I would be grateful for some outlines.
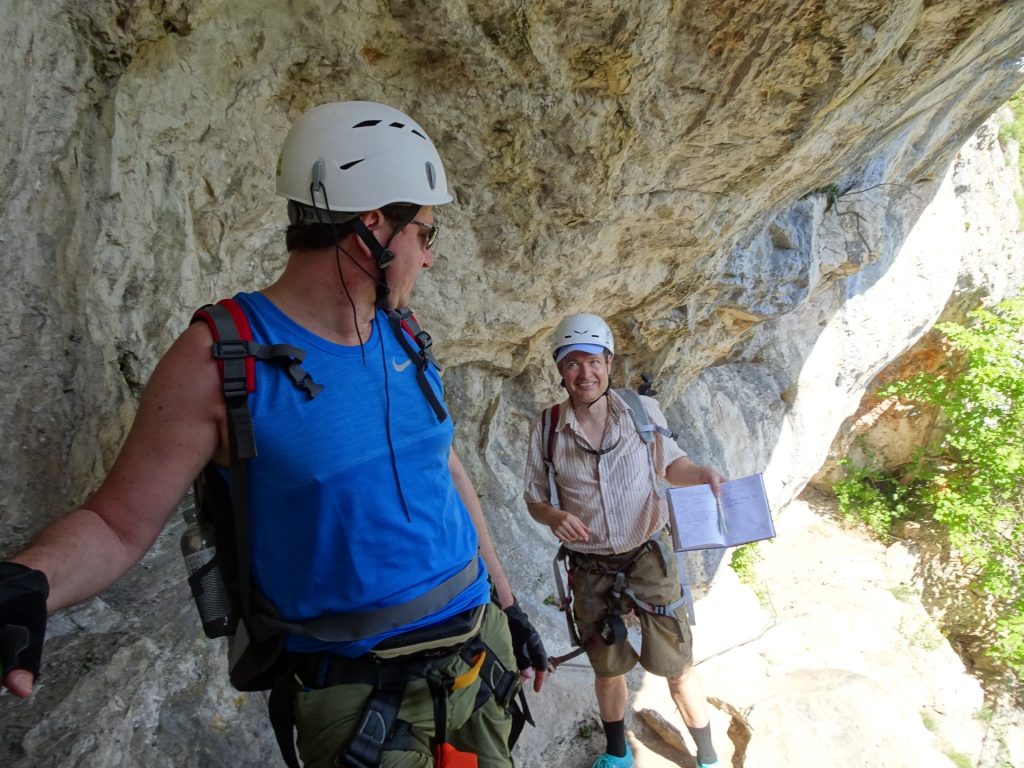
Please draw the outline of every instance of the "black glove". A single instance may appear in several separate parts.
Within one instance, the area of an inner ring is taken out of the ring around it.
[[[32,673],[35,678],[39,675],[47,615],[46,602],[49,592],[49,583],[44,573],[13,562],[0,562],[0,668],[0,679],[13,669],[24,669]]]
[[[538,670],[545,671],[548,667],[548,657],[540,636],[530,622],[526,613],[521,609],[517,601],[504,610],[507,618],[514,652],[519,669],[523,670],[532,667]]]

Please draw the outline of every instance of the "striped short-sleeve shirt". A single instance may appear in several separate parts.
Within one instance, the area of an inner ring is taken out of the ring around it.
[[[612,417],[605,441],[606,447],[618,442],[608,453],[598,456],[585,452],[580,445],[594,449],[577,420],[570,400],[561,403],[552,455],[560,507],[580,518],[591,529],[588,542],[573,542],[570,548],[581,553],[611,555],[628,551],[644,543],[667,524],[668,509],[659,485],[668,465],[687,454],[673,441],[657,433],[652,444],[645,444],[637,433],[629,407],[613,390],[607,394]],[[527,503],[551,502],[549,480],[544,458],[544,438],[541,418],[532,430],[526,466],[524,498]],[[649,419],[660,426],[668,425],[655,399],[642,397]]]

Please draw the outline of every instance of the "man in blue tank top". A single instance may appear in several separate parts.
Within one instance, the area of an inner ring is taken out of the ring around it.
[[[257,361],[258,387],[246,398],[259,453],[247,463],[250,589],[270,604],[282,635],[298,749],[305,765],[511,766],[509,709],[522,669],[540,691],[548,662],[540,639],[514,600],[472,483],[452,447],[453,431],[433,356],[423,355],[404,312],[419,272],[431,266],[437,229],[432,208],[450,202],[443,162],[424,130],[399,110],[365,101],[318,106],[301,117],[289,132],[278,161],[276,192],[288,200],[287,265],[277,281],[261,291],[234,297],[256,343],[302,349],[304,370],[324,389],[311,398],[281,368]],[[46,613],[94,596],[126,572],[148,549],[196,475],[210,461],[223,468],[233,467],[233,438],[210,326],[195,322],[171,347],[152,374],[127,441],[105,481],[87,503],[44,529],[27,548],[0,566],[0,624],[5,688],[26,698],[39,671]]]

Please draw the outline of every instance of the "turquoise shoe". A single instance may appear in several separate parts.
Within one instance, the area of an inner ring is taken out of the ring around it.
[[[631,768],[634,764],[633,756],[628,743],[626,746],[626,754],[621,757],[605,753],[599,756],[593,764],[592,768]]]
[[[720,768],[721,763],[717,760],[713,761],[715,762],[709,764],[701,763],[697,763],[697,768]]]

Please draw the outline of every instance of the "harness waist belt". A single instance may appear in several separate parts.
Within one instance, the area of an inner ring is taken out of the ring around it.
[[[325,642],[347,642],[373,636],[419,620],[443,608],[477,580],[478,572],[478,561],[475,555],[461,571],[422,595],[407,602],[371,610],[320,617],[301,623],[284,621],[261,615],[253,616],[254,620],[289,633],[312,638]]]
[[[567,550],[570,562],[574,568],[605,573],[616,573],[629,567],[637,559],[657,544],[657,533],[654,538],[645,542],[634,549],[621,553],[609,555],[601,555],[589,553],[582,553],[571,550]]]
[[[456,648],[479,634],[483,621],[485,606],[481,605],[458,614],[442,623],[403,633],[386,639],[369,652],[377,660],[387,660],[419,653],[434,653],[440,650]]]

